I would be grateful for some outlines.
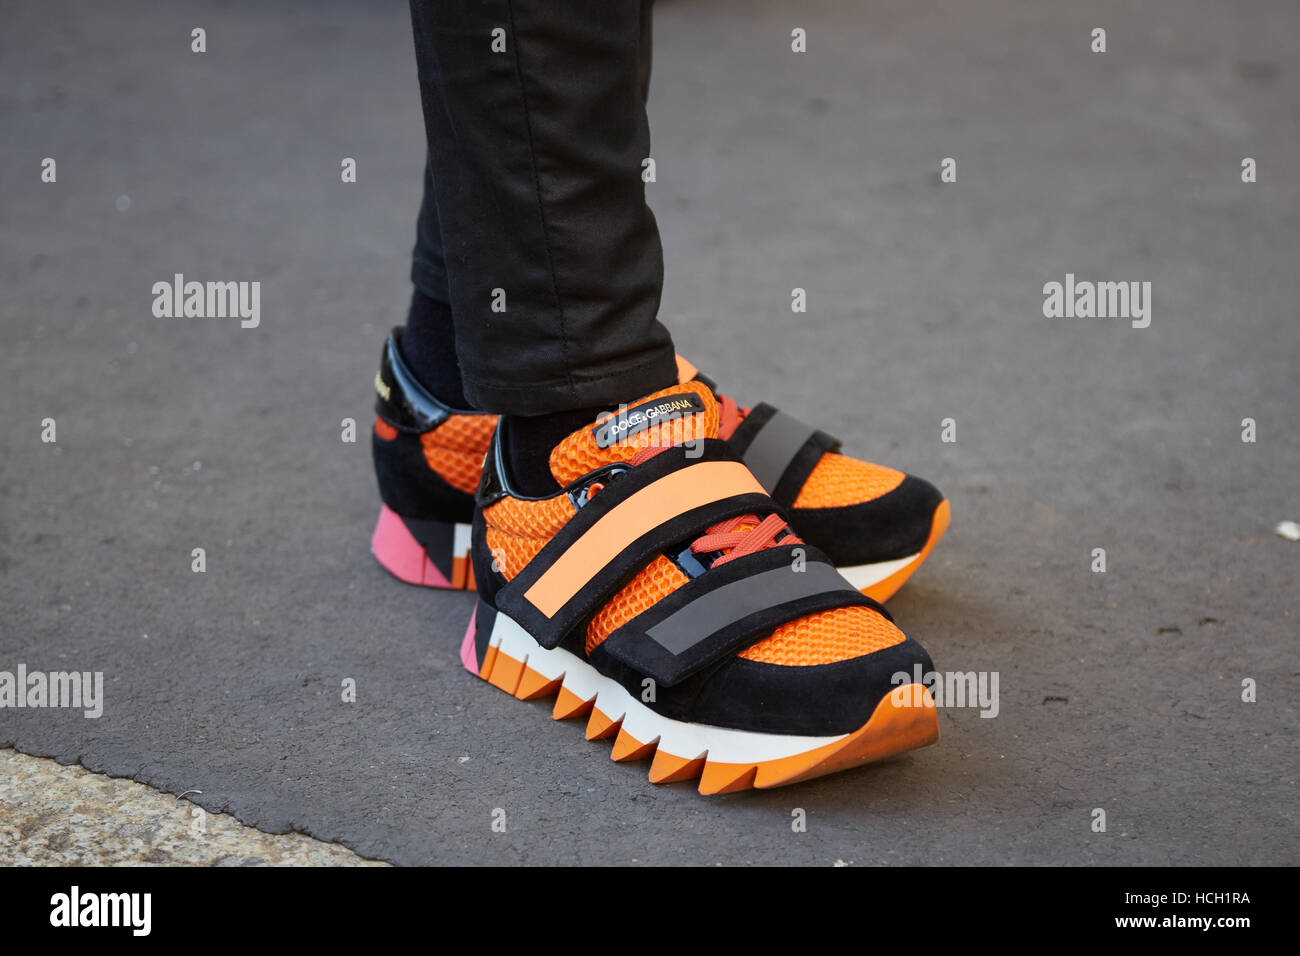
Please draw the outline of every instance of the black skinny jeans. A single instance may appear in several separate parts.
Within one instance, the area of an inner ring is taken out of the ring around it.
[[[530,415],[620,403],[677,380],[671,336],[657,318],[664,272],[658,226],[646,203],[641,164],[651,154],[645,104],[650,72],[651,0],[410,0],[428,148],[423,198],[411,277],[421,293],[451,306],[465,394],[477,408],[496,413]]]

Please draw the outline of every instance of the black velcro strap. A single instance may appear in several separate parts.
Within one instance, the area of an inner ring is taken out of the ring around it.
[[[732,436],[731,443],[766,490],[782,505],[791,506],[824,452],[837,450],[841,443],[832,436],[763,402],[754,407]]]
[[[816,612],[845,606],[880,606],[856,590],[821,552],[806,545],[775,546],[725,563],[699,576],[612,633],[601,646],[611,656],[668,688],[769,635],[776,627]]]
[[[599,494],[589,500],[524,569],[495,595],[496,606],[520,624],[544,647],[553,648],[594,613],[635,574],[657,556],[695,538],[712,525],[746,513],[784,513],[742,467],[743,483],[751,489],[681,511],[664,510],[662,521],[641,512],[639,500],[612,514],[640,492],[661,493],[665,486],[658,483],[671,477],[689,487],[695,479],[674,477],[701,466],[725,463],[741,468],[742,464],[726,442],[705,438],[687,445],[670,448],[610,482]],[[589,532],[597,545],[617,536],[620,518],[639,516],[653,522],[647,530],[595,566],[583,565],[578,575],[568,576],[562,563],[554,576],[542,579]],[[538,596],[548,583],[564,585],[564,600],[546,602]],[[613,527],[601,520],[610,517]]]

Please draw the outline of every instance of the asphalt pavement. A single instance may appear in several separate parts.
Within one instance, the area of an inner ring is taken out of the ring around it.
[[[391,863],[1300,864],[1296,835],[1300,545],[1273,530],[1300,515],[1300,7],[1288,0],[1118,3],[670,0],[657,9],[651,117],[658,180],[649,189],[666,248],[664,314],[681,350],[743,402],[767,400],[842,437],[849,451],[929,477],[953,501],[949,536],[890,608],[944,671],[998,675],[998,708],[944,707],[938,745],[881,764],[782,789],[704,799],[690,785],[657,786],[540,703],[522,704],[466,674],[456,654],[473,598],[398,584],[367,553],[377,502],[367,444],[373,376],[384,332],[403,319],[424,149],[408,13],[401,2],[7,3],[0,66],[0,670],[103,672],[102,716],[66,709],[0,709],[0,745],[145,783],[270,833],[300,832]],[[152,286],[174,277],[261,283],[260,322],[154,316]],[[1045,316],[1049,282],[1150,282],[1142,309],[1118,318]],[[343,158],[356,159],[357,182],[339,181]],[[191,52],[192,28],[206,29],[206,53]],[[807,312],[790,311],[793,288],[806,290]],[[791,51],[793,29],[806,30],[807,53]]]

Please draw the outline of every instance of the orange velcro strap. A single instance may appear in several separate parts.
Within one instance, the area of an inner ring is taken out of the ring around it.
[[[702,438],[690,451],[682,446],[668,448],[609,482],[597,497],[588,499],[536,556],[494,595],[497,608],[518,622],[544,647],[555,647],[639,571],[658,556],[683,546],[717,523],[742,514],[784,513],[724,441]]]
[[[665,476],[637,492],[603,516],[562,554],[525,593],[525,598],[547,617],[551,617],[622,551],[643,535],[669,520],[695,508],[742,494],[763,492],[763,488],[745,466],[739,462],[710,461],[688,466]]]

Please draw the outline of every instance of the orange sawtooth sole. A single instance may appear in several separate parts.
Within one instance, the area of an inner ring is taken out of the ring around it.
[[[739,764],[708,761],[706,754],[686,759],[658,748],[658,740],[640,742],[621,728],[622,719],[614,720],[594,706],[594,700],[583,700],[563,686],[563,678],[548,679],[495,647],[489,647],[478,676],[520,700],[554,696],[553,720],[588,717],[585,736],[590,740],[614,738],[610,758],[619,762],[654,758],[647,776],[655,784],[680,782],[697,779],[699,792],[708,796],[754,788],[764,789],[787,785],[872,762],[935,743],[939,737],[937,710],[929,691],[921,684],[899,686],[879,702],[866,724],[840,739],[806,752],[774,760]]]
[[[950,504],[945,498],[936,509],[932,519],[932,525],[926,543],[914,559],[905,566],[887,577],[866,588],[862,589],[862,593],[880,603],[884,603],[895,594],[921,565],[947,530],[950,522]]]

